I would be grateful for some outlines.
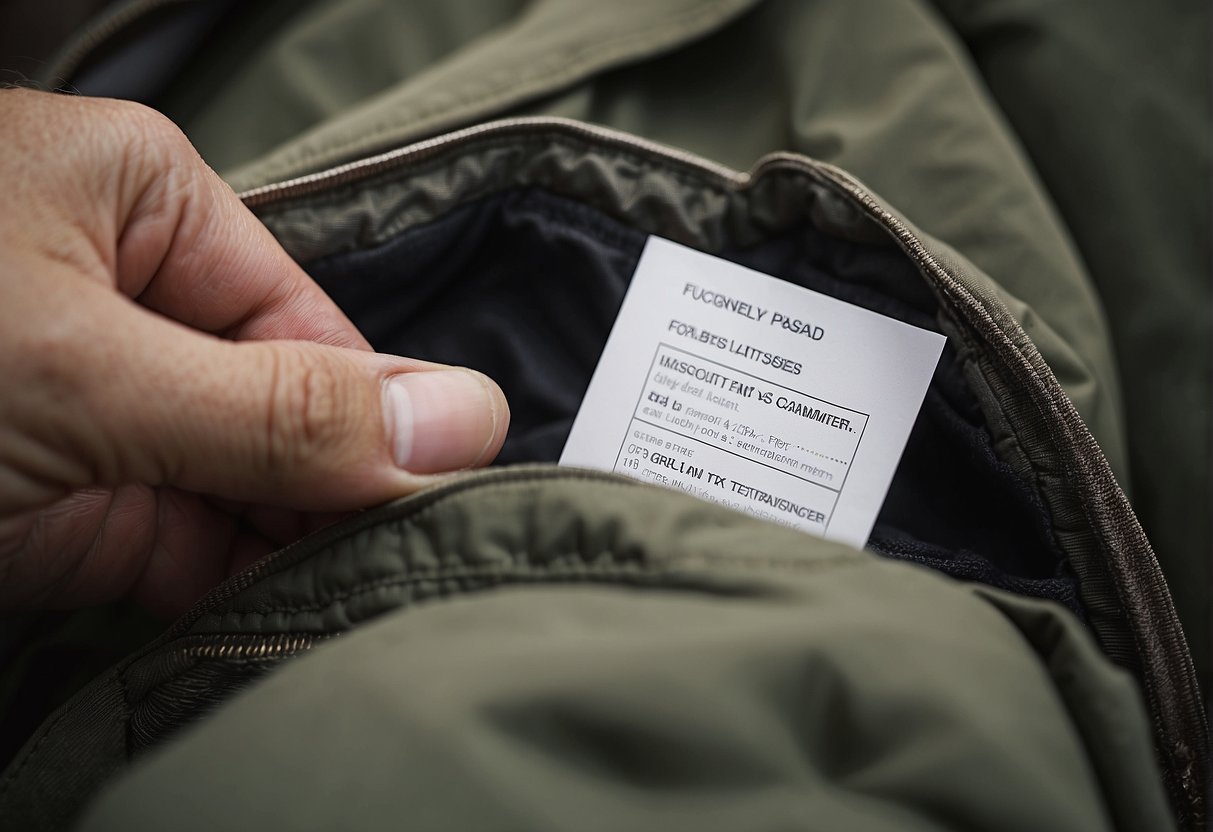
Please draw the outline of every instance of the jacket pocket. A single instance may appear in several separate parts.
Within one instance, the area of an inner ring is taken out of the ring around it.
[[[942,333],[948,344],[869,546],[971,580],[1059,601],[1082,615],[1111,659],[1137,675],[1159,728],[1158,749],[1174,799],[1196,815],[1207,758],[1205,717],[1186,643],[1152,550],[1101,450],[1050,367],[1063,368],[1069,383],[1083,387],[1092,380],[1067,346],[1025,306],[947,246],[926,236],[847,173],[801,156],[774,153],[743,173],[626,134],[559,119],[519,118],[480,126],[242,194],[248,204],[348,311],[380,348],[478,367],[503,382],[517,418],[503,454],[510,461],[550,460],[558,450],[619,304],[644,237],[652,233]]]
[[[31,830],[60,828],[109,777],[138,762],[86,815],[84,829],[219,828],[398,828],[402,814],[417,828],[585,828],[591,818],[607,829],[729,828],[779,817],[781,827],[881,828],[887,817],[965,817],[986,828],[1099,829],[1110,813],[1119,828],[1166,828],[1166,808],[1147,753],[1148,732],[1132,682],[1103,659],[1077,621],[1056,608],[969,586],[664,490],[612,476],[542,467],[515,467],[466,477],[335,526],[268,558],[211,594],[157,643],[123,663],[53,719],[0,784],[0,816]]]
[[[962,578],[1061,602],[1083,618],[1110,659],[1133,673],[1146,696],[1163,775],[1180,818],[1197,817],[1206,756],[1203,712],[1182,633],[1150,547],[1094,440],[1048,366],[1063,352],[1047,354],[1008,310],[1014,299],[948,248],[924,236],[845,173],[802,157],[778,154],[741,173],[625,135],[560,120],[518,119],[482,126],[244,194],[245,201],[347,311],[378,348],[477,367],[501,381],[515,413],[502,461],[549,462],[558,454],[647,234],[656,234],[946,335],[948,343],[869,547],[887,556],[914,561]],[[47,724],[6,774],[10,794],[38,795],[40,782],[63,786],[52,749],[82,748],[72,733],[112,716],[97,745],[106,763],[74,783],[81,798],[128,756],[150,748],[292,655],[400,605],[401,593],[446,591],[497,579],[488,574],[418,573],[416,560],[444,540],[464,538],[456,520],[423,538],[398,539],[397,511],[420,512],[447,492],[439,491],[379,510],[282,552],[226,584],[169,633]],[[486,486],[464,522],[505,514],[540,538],[550,520],[595,513],[594,505],[547,503],[543,521],[497,502]],[[830,544],[768,528],[798,558]],[[681,520],[676,532],[694,539],[716,528],[719,509],[702,508],[703,527]],[[500,539],[490,535],[459,548],[460,557],[493,557]],[[550,477],[558,483],[596,474],[510,471],[485,477]],[[321,580],[313,571],[321,550],[338,565]],[[341,594],[340,603],[320,603],[307,593],[322,590]],[[761,564],[752,546],[738,554]]]

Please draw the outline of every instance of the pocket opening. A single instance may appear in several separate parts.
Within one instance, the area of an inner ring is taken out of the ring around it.
[[[369,248],[346,251],[311,262],[307,268],[379,350],[476,368],[497,380],[510,400],[513,419],[499,464],[557,461],[648,235],[585,203],[535,187],[519,187],[474,200]],[[867,547],[883,555],[919,563],[954,576],[1061,602],[1081,615],[1074,581],[1053,539],[1052,520],[1040,495],[999,455],[951,338],[936,372]],[[937,301],[912,262],[897,248],[829,235],[803,222],[760,239],[725,247],[714,255],[924,328],[940,331]]]

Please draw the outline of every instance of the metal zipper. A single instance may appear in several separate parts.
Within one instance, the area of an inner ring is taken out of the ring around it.
[[[1109,467],[1070,400],[1053,376],[1042,378],[1023,351],[1006,334],[990,314],[981,300],[942,266],[904,222],[884,208],[859,182],[840,169],[793,154],[777,153],[761,158],[750,173],[738,172],[697,155],[608,128],[557,117],[517,117],[478,125],[316,172],[247,190],[238,195],[249,207],[256,208],[368,179],[479,139],[537,131],[553,131],[659,157],[666,162],[694,170],[732,188],[745,188],[763,172],[777,167],[790,168],[827,181],[862,205],[867,214],[889,231],[924,273],[930,274],[966,321],[990,343],[1001,362],[1047,413],[1055,414],[1083,446],[1076,457],[1086,462],[1070,474],[1086,480],[1091,494],[1113,494],[1119,508],[1132,512]],[[1156,729],[1187,744],[1167,751],[1179,760],[1203,746],[1205,715],[1197,690],[1194,667],[1160,569],[1140,528],[1127,531],[1135,550],[1151,552],[1150,560],[1130,563],[1104,547],[1107,565],[1116,578],[1126,610],[1132,617],[1134,640],[1143,665],[1142,683],[1156,714]],[[1181,771],[1175,772],[1190,811],[1198,813],[1203,783]],[[1090,513],[1092,507],[1082,501],[1094,528],[1105,528]]]
[[[281,658],[310,650],[318,643],[332,636],[303,633],[281,634],[270,637],[230,635],[207,637],[198,643],[183,646],[176,652],[185,657],[207,660],[249,661],[270,660]]]
[[[309,535],[255,563],[211,590],[165,632],[124,661],[118,669],[119,675],[150,658],[168,668],[171,675],[179,659],[238,662],[275,662],[305,653],[322,643],[339,635],[342,631],[311,633],[281,633],[266,635],[234,633],[189,633],[190,628],[201,617],[269,574],[305,558],[341,539],[382,523],[406,518],[448,497],[489,484],[558,480],[605,481],[630,487],[641,487],[637,480],[606,472],[564,469],[536,465],[522,465],[506,469],[491,469],[461,474],[417,494],[365,512]]]
[[[251,209],[274,202],[297,197],[355,182],[417,162],[438,153],[483,137],[508,135],[536,130],[556,130],[572,136],[610,143],[644,153],[659,155],[665,160],[724,181],[735,187],[743,187],[750,182],[750,174],[736,171],[692,153],[611,129],[561,117],[521,116],[480,124],[343,164],[321,171],[246,190],[237,195]]]
[[[161,8],[193,2],[198,0],[130,0],[125,3],[101,12],[53,59],[42,75],[42,80],[49,84],[53,82],[56,87],[69,86],[71,77],[95,50],[147,15]]]

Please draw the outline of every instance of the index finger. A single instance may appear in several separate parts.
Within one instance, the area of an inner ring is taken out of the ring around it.
[[[151,160],[132,166],[133,175],[147,178],[121,232],[116,261],[118,289],[150,309],[193,328],[235,340],[305,340],[342,347],[369,350],[371,346],[340,309],[289,255],[235,194],[203,161],[181,133],[169,123],[165,136],[141,143]],[[138,145],[127,152],[139,152]]]

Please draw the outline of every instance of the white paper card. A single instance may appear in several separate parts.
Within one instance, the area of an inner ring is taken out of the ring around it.
[[[863,547],[881,507],[946,339],[937,334],[662,239],[650,236],[572,429],[559,464],[608,470],[671,487],[824,537]]]

